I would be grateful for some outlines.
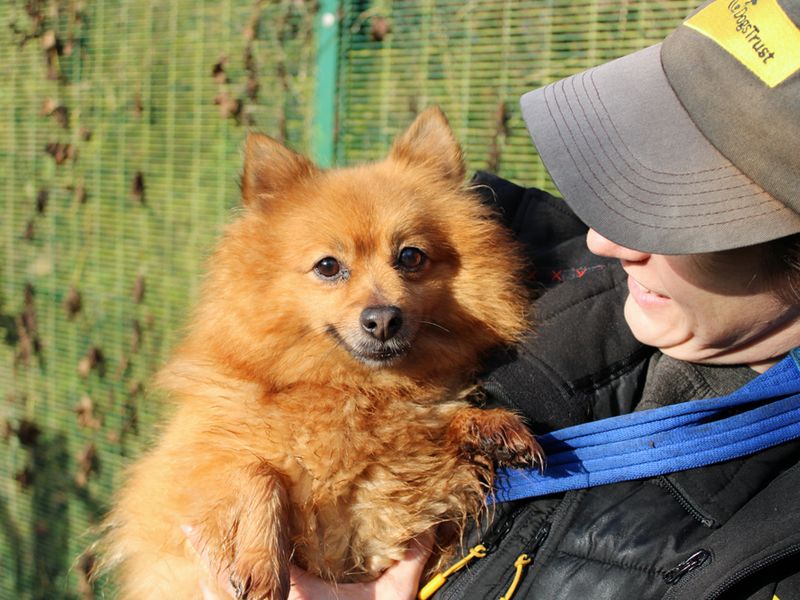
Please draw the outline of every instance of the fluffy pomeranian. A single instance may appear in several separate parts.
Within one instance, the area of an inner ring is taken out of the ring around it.
[[[108,519],[107,558],[117,569],[121,599],[201,599],[201,583],[213,591],[221,572],[247,600],[284,599],[288,593],[290,562],[332,582],[370,581],[403,555],[411,539],[437,526],[440,550],[455,542],[466,519],[481,512],[492,484],[493,464],[529,465],[541,459],[540,448],[517,416],[501,409],[480,409],[466,400],[482,355],[496,347],[513,343],[525,331],[527,307],[519,258],[510,235],[466,183],[462,154],[444,115],[436,107],[423,112],[396,141],[383,162],[326,171],[267,136],[251,134],[246,141],[241,216],[227,228],[209,263],[209,272],[186,338],[157,379],[176,406],[153,449],[132,466]],[[188,545],[181,525],[191,525],[202,545],[206,562]]]

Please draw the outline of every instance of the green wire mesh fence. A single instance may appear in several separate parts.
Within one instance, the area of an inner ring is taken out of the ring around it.
[[[347,1],[343,26],[343,47],[340,73],[338,162],[370,159],[378,148],[386,148],[399,125],[410,120],[417,111],[434,102],[444,108],[464,148],[470,168],[490,170],[525,184],[552,187],[538,160],[518,110],[518,98],[526,91],[657,42],[691,10],[692,3],[676,1],[559,0],[537,1],[505,0],[434,0],[398,1]]]
[[[311,130],[315,117],[315,25],[319,4],[310,0],[5,0],[0,11],[0,337],[0,599],[60,599],[114,597],[110,587],[86,582],[93,558],[85,552],[126,463],[144,449],[159,421],[159,399],[148,392],[148,382],[179,335],[199,282],[204,256],[237,201],[242,142],[248,129],[264,131],[304,152],[313,153]],[[660,40],[693,6],[687,1],[557,0],[346,0],[339,3],[338,92],[332,103],[337,125],[331,133],[338,165],[378,158],[417,111],[433,103],[443,107],[464,146],[469,168],[493,170],[522,184],[550,187],[520,118],[516,101],[525,91]]]

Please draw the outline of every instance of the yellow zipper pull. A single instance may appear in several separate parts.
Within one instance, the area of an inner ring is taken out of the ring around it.
[[[464,567],[475,558],[482,558],[486,556],[487,550],[485,546],[479,544],[470,549],[469,553],[442,573],[435,574],[420,590],[417,595],[418,600],[427,600],[446,583],[447,578]]]
[[[529,558],[527,554],[521,554],[516,560],[514,564],[516,570],[513,581],[504,595],[499,600],[510,600],[520,582],[524,568],[533,562],[533,559]]]

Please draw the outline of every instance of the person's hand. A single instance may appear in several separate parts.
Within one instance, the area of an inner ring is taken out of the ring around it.
[[[413,600],[416,596],[421,576],[432,550],[433,533],[426,533],[412,541],[403,559],[385,571],[377,580],[367,583],[343,584],[329,584],[293,565],[291,571],[291,589],[288,600]]]
[[[431,553],[434,539],[433,532],[427,532],[412,541],[403,559],[385,571],[377,580],[368,583],[334,584],[326,582],[296,566],[291,565],[291,587],[288,600],[414,600],[422,573]],[[227,575],[223,571],[217,581],[220,590],[224,590],[226,597],[210,591],[203,582],[199,582],[204,600],[226,600],[237,597]],[[192,546],[207,566],[209,563],[208,556],[193,530],[189,527],[184,526],[183,530]]]

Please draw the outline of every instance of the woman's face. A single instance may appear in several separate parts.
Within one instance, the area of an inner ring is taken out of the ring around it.
[[[625,305],[625,318],[635,337],[642,343],[659,348],[665,354],[684,361],[714,364],[746,364],[758,371],[763,371],[800,343],[800,307],[781,300],[769,289],[764,272],[767,258],[758,246],[710,254],[669,256],[645,253],[629,249],[612,242],[590,229],[587,238],[587,246],[595,254],[619,259],[628,276],[629,295]]]

